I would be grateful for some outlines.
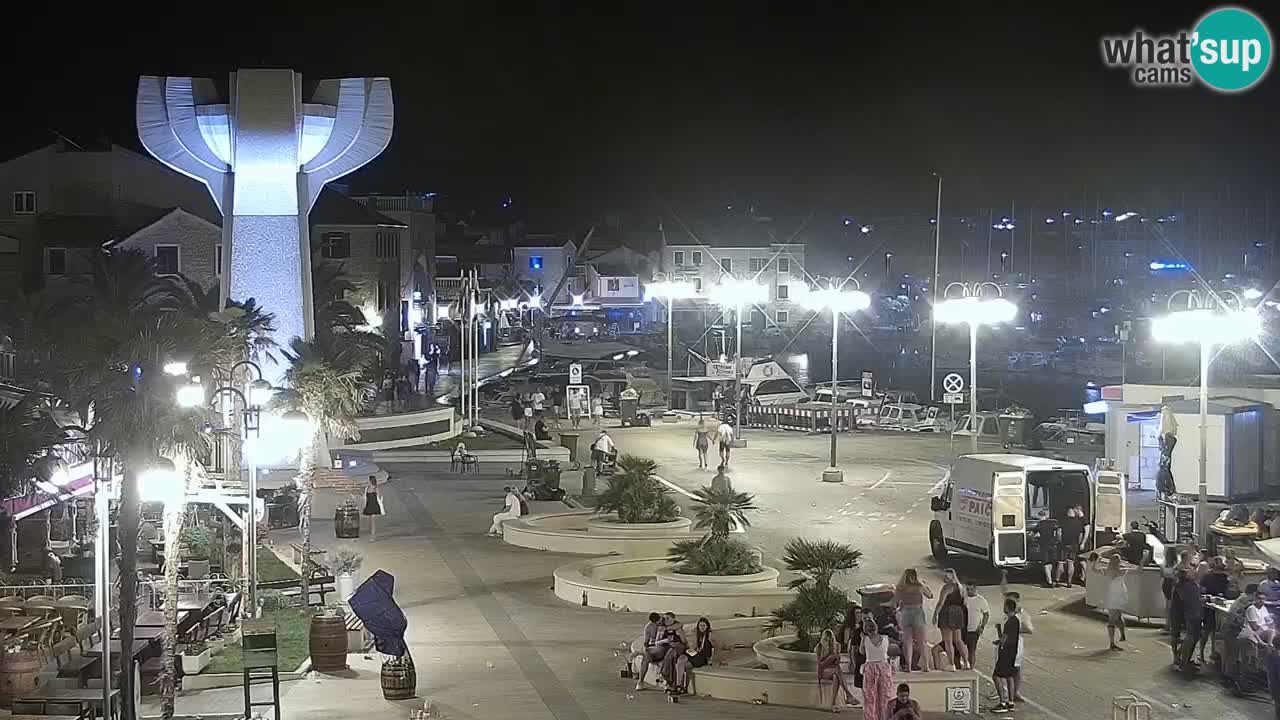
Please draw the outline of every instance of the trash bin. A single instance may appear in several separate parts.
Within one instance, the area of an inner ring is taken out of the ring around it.
[[[580,433],[574,432],[562,431],[560,434],[560,445],[569,450],[569,459],[570,463],[577,462],[577,455]]]
[[[638,400],[625,398],[621,400],[620,411],[620,417],[622,426],[626,426],[630,424],[634,424],[636,420],[636,415],[638,408]]]

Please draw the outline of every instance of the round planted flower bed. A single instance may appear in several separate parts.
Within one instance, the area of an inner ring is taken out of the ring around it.
[[[537,514],[505,521],[503,525],[503,537],[508,544],[534,549],[582,555],[623,555],[653,557],[666,555],[675,541],[694,539],[700,536],[691,531],[691,521],[687,518],[678,518],[671,522],[626,524],[597,514],[591,509],[558,513]]]
[[[715,576],[709,575],[696,575],[676,572],[668,566],[657,570],[654,574],[658,587],[689,588],[735,588],[754,587],[777,588],[780,572],[776,568],[766,567],[759,572],[742,575]]]
[[[754,643],[753,648],[758,661],[773,670],[815,673],[817,669],[816,655],[813,651],[806,652],[783,649],[782,645],[792,643],[797,639],[791,634],[763,638]]]
[[[659,571],[671,569],[665,557],[638,558],[630,557],[606,557],[575,562],[557,568],[554,574],[554,590],[557,597],[574,604],[611,609],[628,609],[636,612],[660,609],[694,617],[724,618],[733,616],[765,614],[792,598],[792,590],[776,585],[776,569],[774,585],[747,585],[728,582],[710,586],[661,585],[656,579]],[[706,581],[711,576],[687,576]]]

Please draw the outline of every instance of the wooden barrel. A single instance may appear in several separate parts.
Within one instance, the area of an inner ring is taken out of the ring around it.
[[[344,503],[335,510],[335,534],[337,538],[360,538],[360,517],[359,510],[354,504]]]
[[[313,669],[320,672],[340,671],[346,668],[347,641],[344,618],[339,616],[316,616],[311,619],[309,634],[309,646]]]
[[[402,700],[411,698],[416,695],[416,669],[410,656],[406,654],[403,658],[390,658],[382,663],[381,674],[381,682],[384,698],[388,700]]]
[[[24,650],[10,652],[0,652],[0,707],[10,708],[14,699],[24,697],[36,690],[39,684],[39,672],[42,664],[36,649]]]

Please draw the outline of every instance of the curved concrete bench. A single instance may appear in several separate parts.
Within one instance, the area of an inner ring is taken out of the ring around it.
[[[608,521],[589,509],[569,512],[538,514],[505,521],[503,525],[504,540],[511,545],[555,552],[585,555],[622,555],[648,557],[666,556],[674,541],[699,538],[699,534],[690,532],[691,522],[688,518],[679,518],[673,522],[650,524],[626,524]]]
[[[665,557],[638,558],[630,557],[607,557],[575,562],[557,568],[554,573],[554,594],[565,601],[586,606],[612,609],[625,608],[634,611],[669,611],[688,616],[705,616],[709,618],[730,618],[734,616],[753,616],[766,613],[786,602],[794,592],[784,587],[745,586],[741,587],[663,587],[653,581],[638,585],[635,580],[655,577],[658,571],[669,566]]]
[[[719,664],[727,659],[731,662],[738,660],[761,641],[770,639],[765,628],[769,617],[749,617],[712,621],[716,648],[712,665],[693,670],[691,688],[697,695],[720,699],[745,702],[764,701],[768,704],[801,707],[818,707],[817,670],[801,671],[764,669]],[[958,709],[961,701],[967,700],[966,711],[977,713],[979,675],[972,671],[899,674],[894,682],[906,682],[911,686],[912,696],[926,713],[942,713],[947,711],[949,697],[956,703],[950,709]],[[823,688],[825,701],[829,706],[831,688],[829,684]],[[776,638],[780,643],[791,639],[788,634]]]

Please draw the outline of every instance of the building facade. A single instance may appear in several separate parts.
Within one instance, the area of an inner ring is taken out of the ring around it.
[[[729,276],[742,280],[752,279],[769,289],[769,301],[752,310],[752,321],[766,328],[774,326],[786,328],[803,321],[804,313],[794,300],[798,288],[808,282],[805,267],[805,245],[796,243],[782,243],[767,241],[753,244],[727,241],[714,244],[667,244],[662,253],[661,270],[669,279],[691,283],[696,293],[695,304],[708,298],[713,287]]]

